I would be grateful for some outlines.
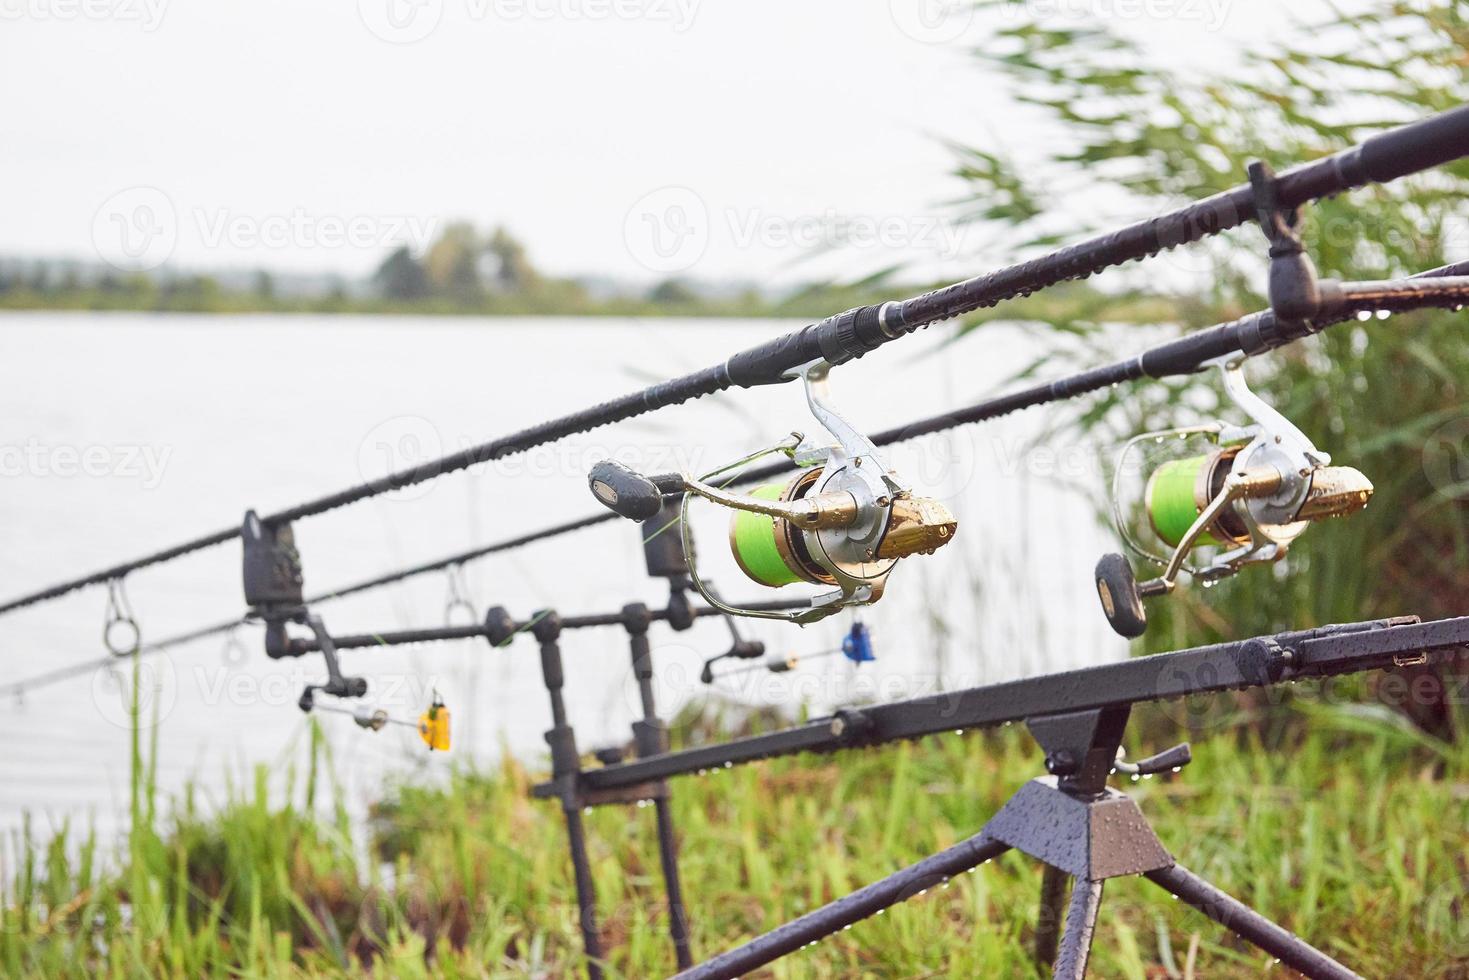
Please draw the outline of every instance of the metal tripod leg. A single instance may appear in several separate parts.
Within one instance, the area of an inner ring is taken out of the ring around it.
[[[1068,874],[1046,863],[1043,867],[1043,873],[1038,923],[1034,941],[1036,961],[1043,967],[1049,967],[1055,962],[1060,935]]]
[[[629,635],[632,665],[638,684],[643,717],[633,727],[637,755],[641,759],[668,751],[667,731],[657,714],[654,691],[650,643],[647,632],[652,617],[646,605],[636,603],[623,607],[623,621]],[[677,858],[677,843],[674,830],[671,801],[665,784],[654,800],[661,867],[668,904],[669,934],[674,948],[678,969],[683,970],[693,965],[687,914],[683,900]]]
[[[1288,931],[1181,866],[1175,865],[1146,872],[1145,877],[1231,931],[1312,980],[1363,980],[1360,976]]]
[[[578,899],[578,918],[587,957],[587,973],[590,980],[602,980],[603,973],[600,963],[603,957],[596,917],[595,891],[586,844],[586,840],[581,812],[573,807],[563,808],[567,829]]]
[[[681,891],[676,852],[676,842],[672,821],[671,800],[661,798],[655,800],[656,814],[661,861],[668,903],[670,937],[674,945],[678,968],[683,971],[693,965],[687,918]]]
[[[561,621],[554,611],[546,610],[537,614],[531,629],[540,644],[543,679],[550,699],[553,726],[545,735],[551,753],[552,777],[565,819],[577,893],[579,926],[582,933],[587,959],[588,980],[602,980],[603,953],[596,918],[595,890],[587,848],[577,784],[580,767],[580,757],[573,730],[569,724],[563,695],[564,671],[559,643]]]
[[[1073,886],[1064,932],[1053,970],[1054,980],[1082,980],[1085,976],[1103,888],[1103,881],[1077,878]]]
[[[872,916],[882,910],[914,897],[955,875],[969,870],[997,857],[1008,849],[1007,845],[983,832],[787,923],[677,975],[676,980],[734,980],[808,944],[841,931],[844,927]]]

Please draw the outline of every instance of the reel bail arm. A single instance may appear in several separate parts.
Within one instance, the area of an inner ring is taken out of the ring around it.
[[[858,430],[833,406],[828,385],[831,362],[819,357],[783,371],[782,379],[802,378],[809,412],[836,442],[822,445],[796,432],[782,442],[718,468],[698,479],[683,473],[643,475],[611,459],[597,463],[589,473],[589,487],[600,502],[619,515],[645,523],[666,510],[665,495],[682,494],[678,518],[689,581],[710,605],[726,614],[810,624],[846,608],[868,604],[880,598],[889,573],[901,557],[932,552],[953,538],[958,523],[940,501],[916,496],[880,456],[872,440]],[[802,582],[830,589],[810,599],[805,608],[776,610],[726,605],[704,582],[699,570],[689,518],[690,502],[696,495],[733,512],[729,544],[740,569],[755,582],[773,588]],[[789,458],[802,469],[787,482],[766,484],[749,493],[731,492],[712,480],[776,452]],[[673,523],[667,520],[651,537],[645,530],[645,546]]]

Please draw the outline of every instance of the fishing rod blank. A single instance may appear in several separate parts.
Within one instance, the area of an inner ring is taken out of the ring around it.
[[[1375,311],[1379,302],[1396,306],[1424,301],[1424,297],[1408,290],[1412,283],[1469,276],[1469,260],[1442,266],[1387,283],[1349,283],[1350,307],[1312,320],[1307,333],[1283,330],[1273,310],[1264,310],[1164,342],[1128,358],[979,401],[973,405],[874,433],[870,441],[881,447],[970,424],[996,419],[1021,410],[1079,397],[1122,383],[1195,374],[1210,359],[1235,354],[1261,354]],[[319,604],[616,520],[618,515],[606,511],[394,571],[318,594],[306,602]],[[89,673],[119,659],[111,656],[54,670],[1,686],[0,695],[15,694]],[[137,653],[153,653],[226,632],[249,620],[246,616],[141,645]],[[795,464],[784,459],[740,472],[730,485],[757,484],[789,472]],[[1463,286],[1450,284],[1451,296],[1428,296],[1429,305],[1457,306]]]
[[[508,457],[560,439],[734,387],[753,387],[786,382],[794,370],[821,358],[833,365],[848,362],[923,327],[1212,236],[1256,219],[1254,188],[1249,183],[1109,233],[1098,235],[1047,254],[908,299],[852,309],[736,354],[722,363],[648,387],[586,409],[261,517],[264,524],[281,525],[476,465]],[[1273,180],[1278,205],[1285,209],[1372,183],[1383,183],[1469,155],[1469,107],[1461,107],[1378,134],[1345,151],[1292,168]],[[233,540],[241,534],[235,526],[1,603],[0,614],[123,577],[128,573]]]

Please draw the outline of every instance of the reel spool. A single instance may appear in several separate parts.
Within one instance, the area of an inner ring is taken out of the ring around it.
[[[797,432],[785,441],[714,470],[698,479],[679,473],[644,476],[610,459],[595,465],[589,476],[589,487],[600,502],[622,516],[643,522],[658,514],[664,494],[683,493],[679,522],[692,583],[710,605],[728,614],[807,623],[819,621],[847,607],[869,604],[881,597],[889,573],[903,556],[932,552],[953,538],[958,522],[939,500],[917,496],[887,465],[872,443],[831,406],[827,384],[830,365],[820,358],[796,370],[804,382],[808,405],[817,421],[836,441],[836,445],[816,445]],[[737,564],[754,582],[773,589],[798,582],[832,588],[812,599],[809,609],[768,610],[726,605],[705,584],[699,572],[688,516],[690,502],[696,495],[732,510],[729,544]],[[804,469],[787,481],[763,485],[746,494],[727,491],[708,482],[776,452],[787,456]]]
[[[1316,520],[1355,513],[1365,507],[1373,492],[1371,481],[1355,468],[1335,465],[1297,428],[1248,389],[1242,371],[1243,359],[1237,356],[1213,362],[1221,369],[1226,393],[1252,422],[1242,427],[1222,423],[1148,433],[1130,439],[1118,455],[1112,493],[1115,523],[1128,548],[1164,570],[1159,577],[1139,584],[1128,561],[1120,554],[1105,554],[1095,568],[1095,582],[1104,613],[1115,632],[1130,638],[1141,636],[1148,623],[1142,599],[1171,593],[1182,571],[1208,584],[1237,573],[1244,565],[1277,561],[1284,557],[1290,544]],[[1155,554],[1132,536],[1122,505],[1121,481],[1131,454],[1139,445],[1172,437],[1203,436],[1215,445],[1208,453],[1162,463],[1150,476],[1142,500],[1153,533],[1173,551],[1166,557]],[[1204,545],[1221,549],[1207,563],[1197,567],[1187,564],[1188,553]]]

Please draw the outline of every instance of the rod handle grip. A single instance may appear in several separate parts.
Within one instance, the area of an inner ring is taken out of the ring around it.
[[[640,522],[650,519],[661,511],[663,494],[681,491],[685,484],[684,478],[678,473],[645,476],[618,462],[608,459],[595,464],[589,472],[589,487],[598,501],[618,515]]]

